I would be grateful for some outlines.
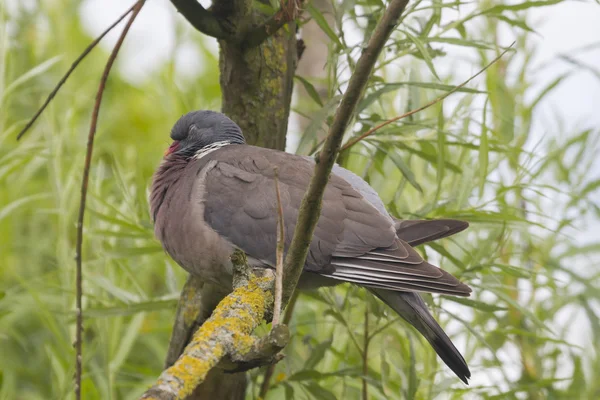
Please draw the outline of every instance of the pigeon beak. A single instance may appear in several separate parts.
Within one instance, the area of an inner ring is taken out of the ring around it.
[[[179,141],[174,141],[164,153],[164,157],[165,157],[179,149],[180,143]]]

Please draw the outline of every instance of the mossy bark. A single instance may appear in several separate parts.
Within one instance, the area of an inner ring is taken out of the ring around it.
[[[234,380],[227,378],[221,382],[214,380],[225,376],[221,374],[208,374],[228,355],[233,362],[252,363],[258,358],[267,360],[274,356],[287,342],[287,338],[267,342],[251,337],[252,332],[273,308],[273,293],[274,273],[270,270],[263,269],[251,271],[244,261],[243,271],[247,272],[247,276],[234,283],[234,291],[221,301],[211,315],[193,335],[184,352],[173,365],[163,371],[156,384],[143,395],[141,399],[165,400],[191,398],[192,394],[198,398],[230,399],[235,395],[242,399],[246,390],[241,390],[246,382],[239,379]],[[207,377],[212,377],[211,381],[206,381]],[[213,392],[206,392],[207,387]]]
[[[222,111],[239,124],[249,144],[258,146],[284,150],[293,86],[293,78],[297,64],[295,24],[288,24],[256,48],[242,49],[239,44],[220,40],[221,51],[220,58],[220,80],[222,91]]]

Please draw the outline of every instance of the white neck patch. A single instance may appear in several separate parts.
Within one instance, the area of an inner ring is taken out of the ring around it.
[[[229,141],[218,141],[220,142],[215,142],[211,144],[204,147],[198,151],[197,151],[193,157],[194,159],[198,160],[210,153],[220,148],[231,144],[231,142]]]

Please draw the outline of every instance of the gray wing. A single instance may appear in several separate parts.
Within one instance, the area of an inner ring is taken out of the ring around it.
[[[216,231],[252,257],[272,266],[275,262],[276,234],[276,224],[277,220],[274,171],[277,167],[285,226],[286,250],[291,242],[300,205],[314,169],[314,163],[301,157],[251,146],[229,146],[205,156],[217,161],[214,167],[207,173],[205,181],[204,212],[205,221]],[[333,256],[351,257],[361,255],[381,246],[386,247],[392,245],[396,239],[392,219],[387,215],[383,215],[346,181],[333,174],[325,190],[321,213],[309,251],[306,268],[311,271],[319,272],[331,268],[330,261]]]
[[[310,246],[305,269],[331,278],[377,288],[400,291],[422,291],[468,296],[471,290],[448,273],[424,261],[410,245],[396,236],[394,222],[387,212],[383,213],[350,182],[334,173],[331,177],[324,194],[321,214]],[[250,146],[228,146],[205,156],[216,161],[203,182],[206,193],[204,197],[204,219],[212,228],[250,256],[270,266],[275,264],[277,205],[275,193],[275,168],[277,168],[285,226],[285,250],[291,242],[300,205],[314,169],[312,160],[281,152]]]
[[[417,246],[426,242],[437,240],[452,235],[461,231],[468,227],[468,223],[464,221],[446,219],[428,220],[404,220],[394,219],[397,236],[411,246]],[[343,178],[355,188],[368,201],[382,214],[389,215],[385,206],[376,191],[365,181],[360,177],[352,172],[336,164],[335,163],[332,172]]]

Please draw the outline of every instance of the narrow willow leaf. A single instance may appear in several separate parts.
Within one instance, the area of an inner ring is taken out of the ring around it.
[[[333,340],[331,337],[330,339],[322,342],[312,349],[310,356],[306,362],[304,368],[307,369],[313,369],[323,358],[328,349],[331,347]]]
[[[432,38],[423,39],[430,43],[445,43],[460,46],[466,47],[470,47],[485,50],[492,50],[496,49],[496,46],[490,43],[487,43],[474,40],[466,40],[458,38],[442,37],[434,37]]]
[[[418,38],[403,30],[402,32],[414,43],[429,69],[435,77],[439,80],[441,80],[438,75],[435,69],[431,55],[428,50],[424,43]]]
[[[313,101],[315,101],[319,106],[323,107],[323,104],[319,95],[317,91],[313,85],[303,77],[296,75],[295,78],[296,79],[301,82],[306,91]]]
[[[302,381],[306,381],[319,380],[323,378],[323,374],[321,372],[314,370],[302,370],[293,374],[287,378],[287,381],[293,381],[291,382]]]
[[[122,365],[130,354],[134,346],[143,324],[145,318],[145,314],[136,314],[131,320],[127,326],[123,330],[123,334],[119,339],[118,347],[115,354],[111,355],[111,360],[109,365],[111,371],[119,371]]]
[[[450,301],[454,302],[473,308],[483,311],[488,312],[504,311],[508,308],[475,300],[464,298],[454,297],[448,296],[444,296],[444,299]]]
[[[149,232],[141,226],[137,224],[133,223],[102,213],[90,208],[88,211],[91,214],[95,217],[109,223],[125,228],[145,234]]]
[[[137,257],[145,255],[149,255],[164,252],[163,248],[157,244],[153,246],[135,247],[127,247],[115,249],[116,250],[107,251],[104,253],[106,257],[111,258],[124,258]]]
[[[515,109],[515,99],[505,82],[505,77],[501,71],[503,66],[499,64],[501,61],[492,66],[487,70],[486,81],[487,89],[489,93],[489,99],[492,107],[494,119],[494,132],[499,140],[505,143],[509,143],[514,139]]]
[[[283,384],[285,389],[285,399],[288,400],[293,400],[294,398],[294,390],[293,386],[289,384],[284,382]]]
[[[383,95],[387,93],[395,91],[403,87],[415,87],[445,91],[447,92],[455,89],[454,85],[432,82],[406,81],[404,82],[399,82],[387,83],[370,93],[361,100],[357,108],[359,113],[369,107]],[[476,89],[467,87],[456,89],[456,92],[475,94],[483,94],[487,92]]]
[[[483,111],[481,130],[480,137],[479,160],[479,197],[483,199],[484,190],[488,172],[489,158],[489,143],[487,133],[487,114],[488,100],[486,100]]]
[[[31,202],[51,197],[49,193],[42,193],[40,194],[36,194],[28,196],[22,197],[8,204],[0,209],[0,221],[8,216],[10,216],[14,211],[20,207],[24,206]]]
[[[24,73],[12,82],[5,88],[1,97],[0,98],[0,105],[3,101],[3,100],[9,96],[9,94],[20,86],[32,79],[43,74],[58,62],[61,58],[61,56],[56,56],[52,58],[43,62],[29,70]]]
[[[296,154],[304,154],[309,151],[307,148],[310,142],[317,142],[318,138],[318,133],[325,123],[328,116],[332,113],[339,102],[341,96],[335,96],[328,101],[324,106],[324,107],[314,113],[311,122],[303,133],[297,148]]]
[[[87,318],[111,317],[116,316],[125,316],[137,314],[143,312],[147,312],[158,311],[167,309],[172,310],[176,308],[178,300],[175,298],[172,299],[154,300],[139,302],[129,302],[125,304],[117,306],[97,307],[92,307],[85,310],[85,314]]]
[[[417,361],[416,361],[414,345],[413,340],[413,336],[410,334],[408,335],[409,343],[410,360],[409,367],[409,375],[407,393],[407,399],[414,400],[416,396],[418,389],[420,380],[418,378],[416,369]]]
[[[438,119],[437,130],[437,171],[436,175],[437,181],[437,188],[436,201],[438,200],[440,191],[442,187],[442,183],[444,178],[446,158],[446,137],[444,129],[445,125],[445,119],[444,112],[443,103],[439,103]]]
[[[531,103],[529,107],[530,110],[533,111],[542,99],[543,99],[552,91],[566,78],[572,74],[568,72],[559,76],[547,85],[536,97]]]
[[[532,28],[528,26],[526,22],[510,18],[504,15],[498,14],[499,15],[494,15],[494,17],[500,20],[509,24],[509,25],[517,27],[529,32],[535,32]]]
[[[337,398],[333,393],[321,386],[315,382],[312,382],[306,385],[305,384],[306,389],[313,395],[315,399],[324,400],[337,400]]]
[[[434,242],[430,242],[426,245],[432,248],[437,252],[448,259],[459,268],[464,270],[466,268],[463,262],[447,250],[441,245],[438,243]]]
[[[518,11],[525,10],[531,8],[537,8],[541,7],[550,6],[562,2],[562,0],[545,0],[540,1],[527,1],[522,3],[511,5],[500,5],[494,6],[482,12],[482,14],[500,14],[505,11]]]
[[[420,192],[422,193],[423,191],[421,187],[417,181],[415,176],[413,172],[403,159],[397,152],[391,149],[386,153],[389,158],[396,166],[411,185]]]
[[[338,36],[330,26],[327,20],[321,12],[311,3],[307,8],[311,16],[317,24],[330,39],[340,47],[343,47]]]

